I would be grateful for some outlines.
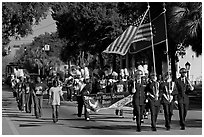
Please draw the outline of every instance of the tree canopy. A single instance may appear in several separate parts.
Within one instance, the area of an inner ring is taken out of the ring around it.
[[[80,51],[91,51],[92,54],[100,53],[113,41],[128,27],[128,23],[133,22],[133,20],[140,15],[137,13],[142,13],[141,9],[144,3],[104,3],[96,2],[98,3],[93,2],[85,3],[82,2],[78,3],[54,3],[52,6],[53,13],[52,14],[54,20],[56,20],[57,29],[60,38],[65,38],[69,41],[65,51],[66,53],[63,55],[78,55]]]
[[[197,56],[202,54],[202,3],[200,2],[180,2],[178,3],[168,3],[167,8],[168,21],[169,29],[169,33],[172,40],[176,43],[181,43],[186,46],[187,46],[191,45],[194,52],[195,51],[197,54]]]
[[[3,2],[2,5],[2,45],[6,45],[10,42],[10,38],[12,37],[19,38],[27,36],[27,35],[32,33],[32,27],[34,24],[38,24],[40,21],[46,17],[46,12],[47,12],[49,8],[48,3],[30,2]]]
[[[58,34],[56,33],[48,34],[50,33],[46,33],[34,38],[34,41],[30,44],[22,46],[20,50],[16,53],[15,62],[17,62],[24,65],[22,66],[30,71],[36,71],[37,68],[43,68],[48,70],[51,66],[52,67],[58,66],[64,63],[60,60],[61,52],[61,50],[64,45],[66,45],[66,41],[63,41],[63,39],[59,39],[58,36]],[[45,48],[44,50],[45,45],[49,45],[50,46],[50,50],[49,51],[45,51]]]

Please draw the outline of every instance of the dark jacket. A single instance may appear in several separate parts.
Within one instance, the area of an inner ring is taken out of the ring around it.
[[[168,90],[171,89],[172,89],[172,92],[170,94],[173,98],[171,101],[171,102],[176,100],[176,98],[175,98],[178,92],[177,91],[176,85],[175,82],[169,82],[171,83],[167,82],[163,82],[161,85],[160,89],[162,90],[160,90],[161,94],[161,103],[164,104],[169,104],[170,103],[168,99],[169,97],[168,98],[169,95]]]
[[[185,83],[182,82],[181,77],[177,78],[179,79],[176,79],[175,83],[177,88],[178,94],[177,92],[176,98],[178,101],[178,103],[189,103],[189,99],[187,94],[189,93],[190,89],[189,83],[188,82],[186,78],[185,79]]]
[[[114,83],[113,87],[114,93],[125,92],[126,92],[126,83],[125,82],[121,80],[122,81],[119,81],[115,83]]]
[[[144,105],[145,103],[145,98],[146,100],[145,94],[145,90],[146,86],[144,84],[135,82],[135,88],[136,92],[131,94],[133,94],[133,105]],[[132,80],[129,84],[129,85],[131,89],[128,90],[132,90],[132,89],[134,86],[134,81]]]
[[[151,81],[147,84],[146,91],[147,95],[149,92],[149,96],[148,94],[147,97],[150,103],[156,105],[154,106],[159,106],[160,104],[161,97],[160,86],[158,82]],[[158,100],[155,99],[156,95],[156,89],[155,91],[156,87],[156,82],[158,85],[158,87],[157,88],[159,93],[158,94]],[[154,96],[151,96],[152,95]]]

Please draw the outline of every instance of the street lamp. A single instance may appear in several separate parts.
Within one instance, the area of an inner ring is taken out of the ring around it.
[[[47,44],[43,46],[45,47],[42,48],[43,53],[46,54],[48,53],[45,53],[50,51],[50,45]],[[45,71],[44,64],[43,65],[43,77],[45,75]]]
[[[187,73],[187,78],[189,78],[189,72],[191,64],[188,62],[187,61],[185,65]]]

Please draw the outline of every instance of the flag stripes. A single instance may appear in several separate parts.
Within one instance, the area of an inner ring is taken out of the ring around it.
[[[109,45],[105,51],[102,52],[109,53],[117,53],[123,55],[125,55],[127,51],[128,50],[131,43],[132,38],[133,39],[135,32],[137,28],[133,26],[131,26],[127,28],[123,33],[123,34],[118,37],[114,42]]]
[[[122,55],[125,55],[129,49],[130,45],[134,42],[140,41],[142,40],[146,40],[150,41],[152,37],[152,30],[151,23],[149,19],[148,14],[147,14],[149,10],[148,10],[134,22],[133,25],[129,26],[120,36],[103,51],[105,53],[114,53]]]

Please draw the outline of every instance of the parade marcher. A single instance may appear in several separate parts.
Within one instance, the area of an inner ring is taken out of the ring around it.
[[[137,119],[136,120],[137,126],[137,131],[140,132],[141,132],[141,122],[143,114],[144,109],[145,95],[145,88],[146,88],[143,84],[145,83],[143,83],[141,78],[143,74],[141,70],[137,70],[135,73],[135,77],[130,84],[130,85],[132,91],[133,97],[132,105],[133,103],[133,120]]]
[[[105,74],[102,74],[101,78],[99,79],[98,86],[98,91],[101,93],[106,93],[106,88],[107,82],[105,78]]]
[[[26,113],[31,113],[32,98],[32,94],[33,92],[32,89],[33,91],[33,86],[31,82],[30,77],[28,77],[26,78],[25,89],[25,109]]]
[[[122,75],[118,75],[118,81],[114,83],[113,88],[113,93],[119,93],[126,92],[126,84],[122,79]],[[116,107],[115,114],[121,116],[119,117],[123,117],[123,108],[117,108]]]
[[[73,99],[73,97],[72,97],[74,89],[73,88],[74,79],[71,75],[67,78],[65,84],[66,82],[67,92],[67,99],[68,101],[72,101]]]
[[[53,81],[53,85],[50,89],[49,94],[49,102],[51,103],[52,107],[52,115],[53,121],[55,124],[58,120],[59,114],[60,98],[61,96],[62,100],[64,100],[63,95],[63,93],[60,87],[58,86],[59,84],[57,80],[55,80]]]
[[[158,81],[159,84],[159,86],[160,88],[162,84],[163,86],[164,81],[162,75],[158,75],[157,83]],[[161,105],[160,108],[160,113],[163,113],[163,105]]]
[[[17,97],[17,94],[16,89],[17,83],[16,79],[14,75],[11,75],[11,87],[13,92],[13,96],[16,97]]]
[[[36,80],[36,82],[34,86],[34,97],[35,95],[34,104],[36,118],[38,118],[42,116],[42,111],[43,97],[43,93],[44,95],[47,89],[48,89],[47,85],[42,82],[40,77],[38,76]]]
[[[63,85],[62,80],[61,82],[60,77],[61,76],[57,75],[56,80],[58,81],[58,85],[62,90]]]
[[[145,104],[144,115],[144,119],[148,119],[148,115],[150,110],[150,107],[148,99],[146,99]],[[145,86],[146,85],[148,84],[150,79],[149,78],[149,74],[147,70],[144,72],[145,74],[142,78]]]
[[[181,68],[179,72],[180,72],[181,76],[177,79],[176,79],[175,83],[177,88],[178,93],[176,99],[177,97],[178,105],[180,121],[181,130],[185,130],[185,120],[187,113],[187,112],[189,105],[189,99],[188,95],[187,95],[189,91],[193,91],[194,89],[194,88],[191,84],[187,77],[186,76],[186,72],[187,72],[185,68]]]
[[[25,86],[24,77],[20,77],[20,80],[17,85],[17,101],[19,110],[23,111],[25,107]]]
[[[80,88],[79,95],[77,99],[78,103],[78,117],[81,117],[82,113],[83,105],[84,107],[84,112],[85,120],[89,121],[90,120],[89,113],[87,110],[87,109],[84,102],[85,96],[86,95],[90,94],[91,88],[89,82],[89,81],[90,80],[86,79],[82,81],[80,81],[79,85],[80,83]]]
[[[156,131],[156,124],[157,118],[160,108],[160,101],[161,95],[160,95],[161,93],[159,91],[159,83],[157,82],[157,78],[155,73],[151,73],[153,74],[150,74],[150,81],[147,86],[146,89],[148,101],[150,106],[151,118],[151,125],[152,131]]]
[[[48,93],[47,93],[49,96],[49,90],[53,85],[52,86],[54,78],[51,76],[49,76],[47,80],[48,91],[47,89]]]
[[[161,93],[162,95],[161,99],[161,103],[163,106],[165,120],[165,124],[166,130],[170,130],[170,127],[171,119],[173,115],[173,110],[174,106],[175,96],[177,93],[177,89],[175,85],[175,82],[172,81],[171,76],[168,71],[166,75],[165,74],[165,79],[161,86]]]

